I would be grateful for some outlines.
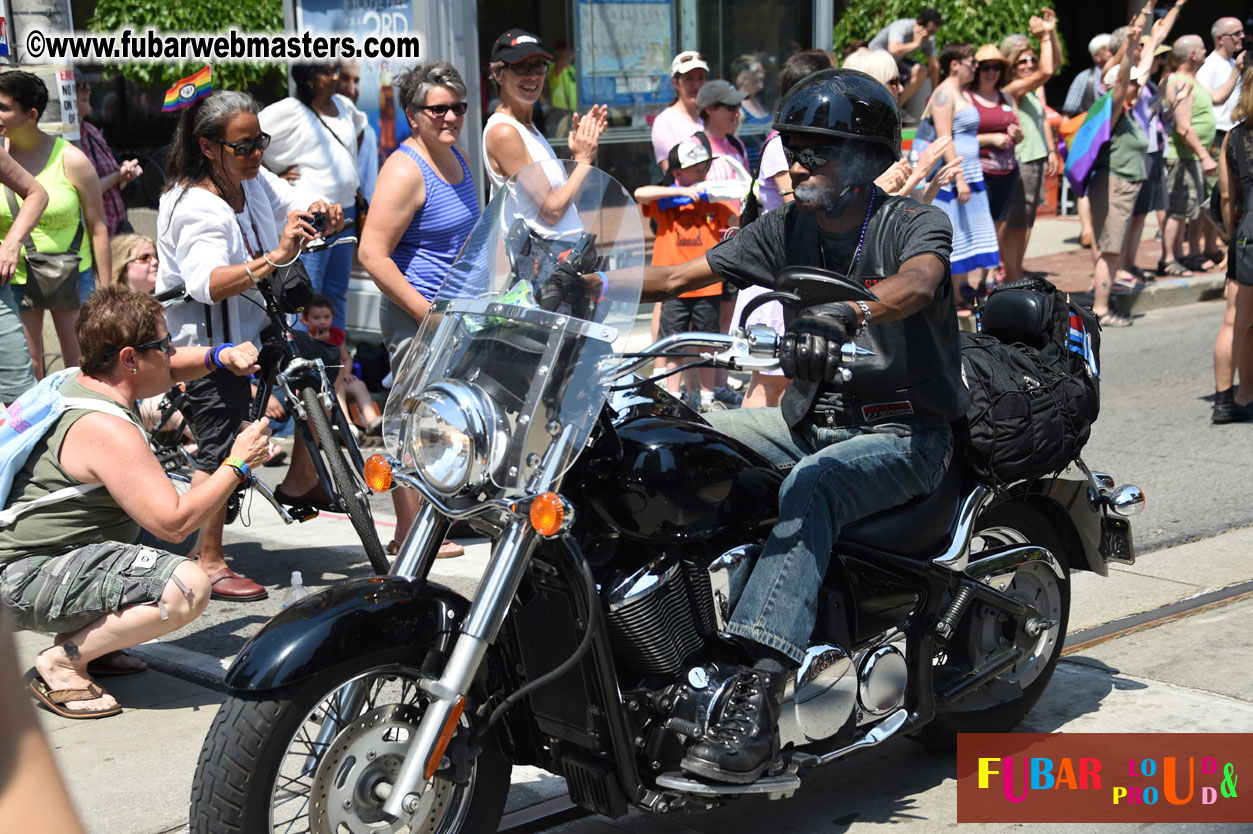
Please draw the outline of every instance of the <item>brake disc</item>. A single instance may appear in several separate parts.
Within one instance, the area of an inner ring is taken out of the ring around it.
[[[381,809],[390,793],[422,716],[422,710],[415,705],[393,704],[380,707],[357,718],[336,737],[315,772],[310,793],[309,825],[311,831],[320,834],[396,834],[411,829],[406,821],[388,822]],[[423,800],[413,820],[429,819],[432,814],[438,814],[449,793],[443,780],[436,780],[423,794]]]

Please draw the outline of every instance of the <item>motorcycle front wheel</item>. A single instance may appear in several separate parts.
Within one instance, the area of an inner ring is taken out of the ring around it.
[[[931,749],[953,749],[961,732],[1005,733],[1017,726],[1037,703],[1051,679],[1061,655],[1067,630],[1070,604],[1069,566],[1071,558],[1064,540],[1036,509],[1021,503],[1007,503],[992,509],[979,523],[971,544],[971,561],[978,560],[981,551],[1012,545],[1032,544],[1046,548],[1060,564],[1064,578],[1059,579],[1050,568],[1040,562],[1028,563],[1006,574],[990,577],[994,586],[1018,600],[1031,605],[1046,618],[1054,621],[1054,626],[1042,632],[1030,650],[1016,665],[954,705],[954,712],[942,713],[909,738]],[[1000,652],[1013,635],[1007,632],[1010,623],[988,607],[972,603],[949,642],[948,654],[937,658],[934,670],[937,682],[958,675]]]
[[[411,827],[405,822],[389,823],[381,810],[429,699],[418,684],[427,675],[409,661],[373,661],[285,690],[230,696],[216,714],[199,757],[190,807],[190,831],[194,834],[329,834],[386,833],[447,834],[494,832],[501,817],[510,782],[510,767],[493,733],[486,734],[477,753],[454,779],[438,772],[425,789]],[[465,720],[453,743],[471,730]]]

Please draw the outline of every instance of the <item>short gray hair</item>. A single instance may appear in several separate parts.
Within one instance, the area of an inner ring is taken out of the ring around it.
[[[1011,33],[1003,38],[998,46],[1003,55],[1008,56],[1011,51],[1024,49],[1031,46],[1031,41],[1026,35],[1019,33]]]
[[[455,66],[445,61],[419,65],[402,75],[396,83],[399,94],[399,100],[403,110],[408,113],[424,105],[427,95],[436,88],[446,88],[463,100],[467,95],[467,86]]]
[[[1111,52],[1117,52],[1121,47],[1126,38],[1129,28],[1125,25],[1117,28],[1111,33],[1108,45]]]
[[[1101,50],[1110,47],[1110,34],[1098,34],[1091,39],[1088,44],[1088,50],[1093,59]]]

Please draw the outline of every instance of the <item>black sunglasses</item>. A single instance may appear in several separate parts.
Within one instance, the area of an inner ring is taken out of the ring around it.
[[[415,108],[416,109],[429,112],[438,117],[445,117],[450,110],[457,116],[464,116],[468,109],[468,102],[463,101],[452,104],[423,105]]]
[[[240,157],[246,157],[258,151],[264,152],[271,142],[271,136],[263,132],[260,136],[255,139],[242,142],[229,142],[221,139],[215,140],[220,144],[231,148],[235,156]]]
[[[138,350],[158,350],[162,352],[168,352],[172,340],[171,335],[167,333],[166,337],[156,340],[128,346]],[[119,353],[122,348],[118,348],[107,352],[105,356]]]
[[[831,162],[834,157],[842,150],[841,146],[834,145],[814,146],[797,149],[790,148],[785,143],[784,148],[785,157],[789,166],[798,162],[801,166],[810,171],[816,170]]]

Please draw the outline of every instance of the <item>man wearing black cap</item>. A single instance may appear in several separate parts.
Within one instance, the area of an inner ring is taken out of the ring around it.
[[[893,95],[870,75],[837,68],[816,73],[796,87],[781,104],[776,120],[789,161],[795,200],[769,212],[701,257],[675,267],[651,267],[645,271],[644,301],[657,301],[719,281],[772,287],[775,274],[790,265],[826,267],[853,286],[873,288],[878,301],[828,304],[799,311],[782,338],[779,354],[784,372],[793,379],[780,407],[709,413],[710,423],[755,448],[777,465],[792,467],[780,491],[779,518],[732,613],[726,630],[745,640],[754,665],[741,667],[719,716],[705,737],[691,744],[681,765],[686,772],[721,782],[748,783],[770,770],[777,760],[775,733],[788,672],[802,663],[816,622],[818,590],[842,526],[936,489],[953,453],[950,423],[964,415],[969,400],[961,376],[957,318],[949,279],[952,227],[941,210],[883,192],[872,181],[900,155],[900,121]],[[850,382],[840,379],[841,346],[852,340],[859,352]]]

